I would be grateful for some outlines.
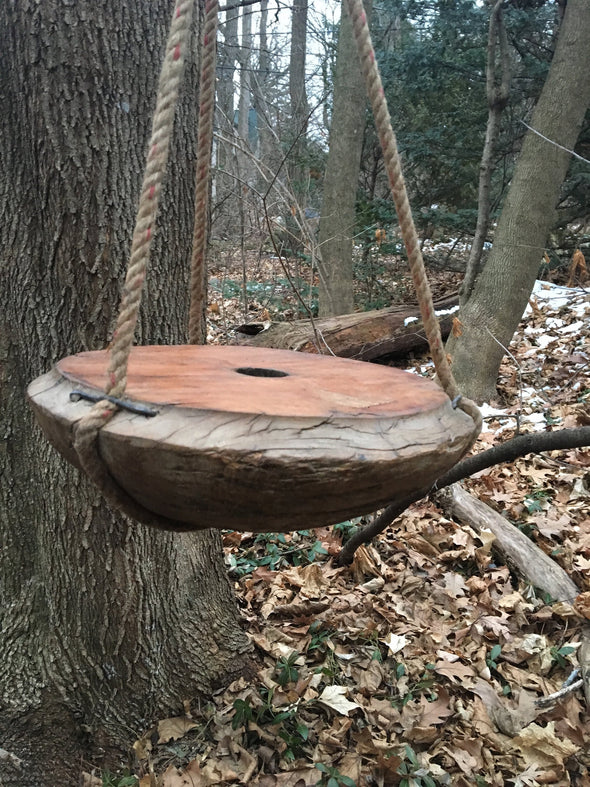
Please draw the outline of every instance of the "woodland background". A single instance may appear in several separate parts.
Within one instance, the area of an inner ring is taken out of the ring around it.
[[[557,599],[515,567],[490,533],[446,509],[444,500],[419,502],[356,554],[351,567],[337,567],[337,554],[365,519],[278,537],[211,531],[178,535],[143,529],[108,507],[85,478],[55,455],[33,422],[23,394],[28,383],[63,356],[109,343],[130,240],[172,0],[48,0],[0,4],[0,293],[0,536],[0,783],[5,787],[253,784],[264,785],[588,785],[588,568],[590,540],[587,448],[573,447],[488,468],[464,484],[565,574],[572,592]],[[590,13],[586,0],[428,0],[382,0],[367,8],[422,246],[437,298],[455,297],[462,307],[448,346],[463,391],[488,404],[477,453],[514,435],[588,426],[590,393],[587,265],[590,237]],[[413,310],[413,295],[375,131],[360,86],[349,34],[336,6],[260,1],[221,8],[211,210],[208,341],[223,343],[265,340],[280,322],[329,318],[393,306]],[[151,272],[137,338],[142,344],[184,341],[192,228],[199,52],[195,43],[187,65]],[[544,708],[534,703],[559,690],[579,665],[586,683]],[[399,363],[428,376],[433,371],[417,345]]]

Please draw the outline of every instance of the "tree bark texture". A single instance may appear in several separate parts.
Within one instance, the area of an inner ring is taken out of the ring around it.
[[[319,233],[320,260],[319,307],[321,318],[351,313],[354,308],[353,277],[353,238],[355,230],[355,211],[366,114],[366,94],[364,82],[358,59],[350,18],[343,1],[334,82],[334,95],[328,159],[326,167]],[[372,0],[367,0],[364,5],[368,15],[370,15]]]
[[[23,398],[27,384],[65,354],[105,346],[113,323],[130,242],[172,2],[94,0],[23,2],[0,5],[0,216],[0,290],[4,307],[0,313],[0,531],[2,540],[0,582],[0,746],[23,761],[19,770],[12,759],[0,759],[0,781],[6,786],[78,785],[80,757],[132,738],[156,716],[179,709],[183,700],[207,691],[242,668],[246,643],[223,564],[218,534],[172,535],[144,529],[107,508],[88,482],[62,461],[43,439]],[[188,63],[157,234],[154,256],[138,332],[142,340],[163,343],[183,338],[186,318],[197,114],[197,62]]]
[[[525,308],[541,263],[545,242],[554,220],[559,191],[567,171],[571,154],[529,130],[525,138],[495,235],[491,255],[474,286],[471,297],[460,313],[462,333],[449,338],[448,348],[453,358],[453,372],[463,393],[480,402],[494,395],[499,366]],[[547,79],[529,125],[549,139],[570,150],[574,148],[590,99],[590,17],[586,0],[569,0]]]

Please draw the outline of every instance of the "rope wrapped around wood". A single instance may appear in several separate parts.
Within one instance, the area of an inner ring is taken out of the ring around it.
[[[111,346],[106,395],[120,399],[126,390],[128,361],[133,341],[142,291],[148,265],[160,194],[167,163],[179,88],[183,72],[195,0],[176,0],[160,78],[152,131],[133,240],[120,310]],[[361,0],[347,0],[362,68],[373,110],[395,205],[426,332],[439,381],[450,399],[471,416],[478,434],[481,427],[481,415],[474,403],[460,397],[444,349],[407,196],[397,147]],[[207,239],[207,219],[215,82],[215,43],[218,9],[216,0],[207,0],[201,75],[201,95],[198,140],[194,234],[191,267],[191,306],[189,328],[191,344],[202,343],[205,336],[202,312],[205,294],[205,258]],[[74,445],[80,465],[109,501],[136,520],[165,529],[185,530],[191,527],[159,515],[145,508],[125,492],[111,476],[100,455],[98,443],[98,431],[107,424],[117,410],[117,404],[103,398],[74,426]]]
[[[133,342],[139,308],[150,255],[161,190],[165,175],[173,129],[175,111],[189,43],[195,0],[176,0],[167,40],[165,56],[161,71],[144,176],[124,288],[118,318],[111,345],[106,394],[118,398],[122,397],[126,389],[128,361]],[[98,431],[110,421],[118,406],[106,400],[100,400],[75,426],[73,443],[82,469],[94,482],[108,501],[136,520],[165,529],[186,530],[187,526],[160,516],[143,507],[129,496],[110,475],[100,455],[98,444]]]

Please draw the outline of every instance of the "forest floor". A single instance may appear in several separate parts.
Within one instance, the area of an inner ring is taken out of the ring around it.
[[[186,698],[185,716],[164,720],[136,744],[140,787],[202,787],[220,784],[246,784],[260,787],[355,786],[512,785],[590,785],[590,712],[581,689],[542,711],[534,701],[559,690],[572,672],[584,622],[568,603],[556,603],[510,570],[495,553],[493,540],[447,518],[427,499],[409,509],[369,545],[360,548],[351,567],[337,568],[332,561],[361,519],[314,531],[260,535],[231,532],[224,533],[225,557],[248,633],[259,657],[257,678],[237,681],[199,707]],[[551,430],[590,423],[590,292],[539,282],[499,374],[498,400],[484,410],[484,430],[472,451],[479,452],[522,432]],[[463,483],[470,492],[505,516],[564,568],[582,592],[590,590],[590,451],[579,449],[535,455],[485,470]],[[261,258],[247,262],[249,310],[244,314],[240,282],[241,262],[218,260],[210,296],[209,340],[230,341],[233,327],[244,322],[297,316],[298,305],[276,260]],[[395,261],[383,265],[371,285],[410,300],[408,277]],[[459,275],[436,272],[431,277],[436,298],[458,289]],[[430,364],[424,357],[410,362],[426,372]]]

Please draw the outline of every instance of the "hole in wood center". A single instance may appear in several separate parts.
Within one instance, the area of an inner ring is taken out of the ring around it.
[[[287,372],[282,371],[269,368],[246,367],[236,368],[236,372],[247,376],[271,378],[276,378],[289,376]]]

